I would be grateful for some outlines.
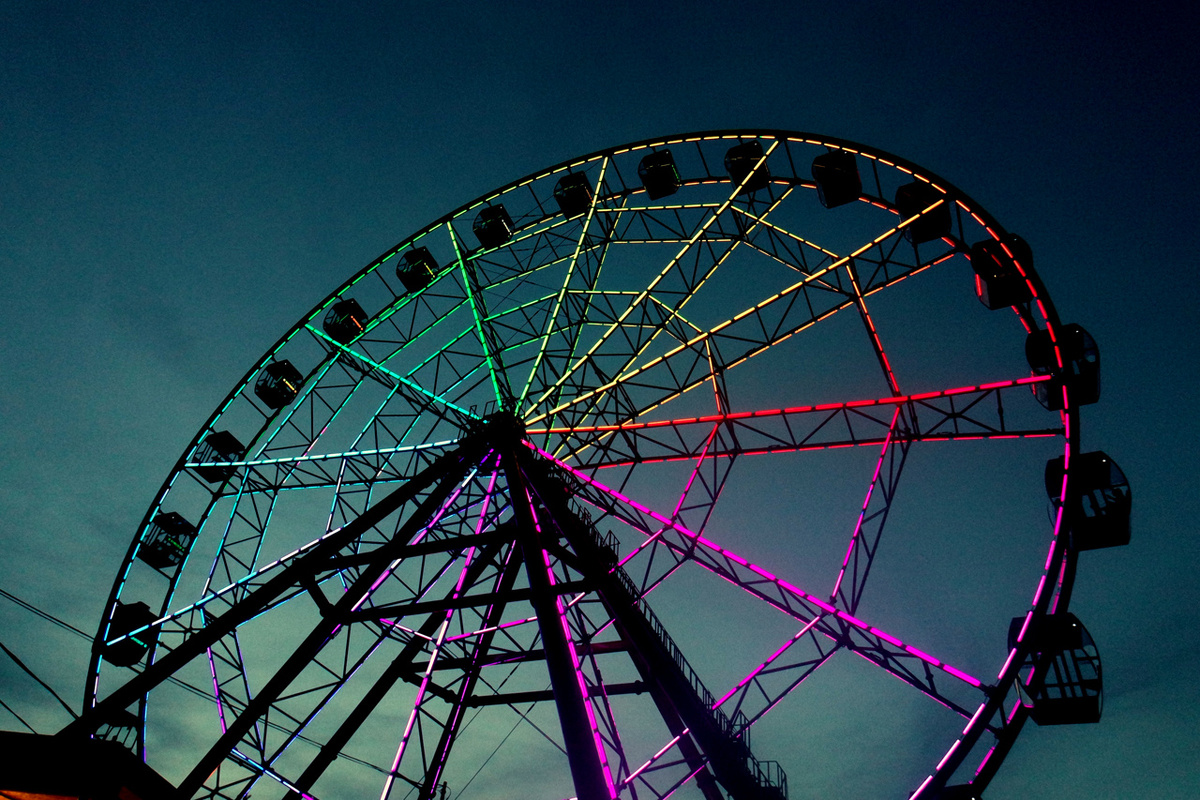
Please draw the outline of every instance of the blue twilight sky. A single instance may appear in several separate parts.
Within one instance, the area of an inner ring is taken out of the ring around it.
[[[1064,319],[1085,324],[1104,351],[1104,399],[1084,412],[1085,449],[1103,448],[1122,464],[1135,490],[1133,544],[1084,556],[1073,605],[1101,646],[1107,691],[1104,722],[1094,727],[1026,730],[987,798],[1200,797],[1194,754],[1200,744],[1200,689],[1195,491],[1197,291],[1190,238],[1200,185],[1195,149],[1200,122],[1195,22],[1147,4],[1073,3],[624,3],[295,3],[17,3],[0,5],[0,263],[7,313],[0,342],[0,548],[6,568],[1,587],[85,630],[92,630],[132,532],[180,452],[226,392],[290,324],[353,272],[414,229],[486,191],[561,160],[619,143],[685,131],[754,127],[827,133],[896,153],[949,179],[1033,245],[1038,267]],[[79,704],[89,645],[4,601],[0,606],[0,638],[72,703]],[[0,662],[0,697],[41,732],[64,725],[66,713],[9,662]],[[0,708],[0,729],[20,726]]]

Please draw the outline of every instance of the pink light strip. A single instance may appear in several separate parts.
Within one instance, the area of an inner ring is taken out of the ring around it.
[[[865,632],[871,633],[952,676],[978,688],[982,686],[982,682],[959,669],[953,668],[931,655],[904,643],[899,639],[873,627],[817,597],[774,575],[765,569],[677,523],[595,480],[548,453],[527,440],[525,445],[570,472],[582,481],[650,517],[710,550],[743,566],[786,592],[843,620]]]
[[[680,419],[629,423],[613,425],[563,427],[531,429],[526,433],[532,435],[628,431],[648,428],[717,423],[746,419],[892,405],[969,393],[1021,386],[1051,380],[1051,375],[1036,375],[1017,379],[903,396],[892,396],[876,399],[792,407],[780,409],[728,413]]]
[[[433,527],[439,523],[473,478],[473,474],[469,474],[442,504],[429,523],[421,528],[408,543],[410,545],[419,543]],[[373,594],[378,587],[391,576],[392,572],[401,560],[397,559],[387,568],[356,603],[352,607],[351,611],[357,611]],[[341,625],[331,633],[331,637],[337,633]],[[492,451],[488,451],[490,456]]]
[[[685,728],[681,734],[673,738],[649,759],[642,765],[632,772],[622,783],[622,787],[632,782],[635,778],[663,756],[681,740],[683,736],[690,732],[690,728]]]
[[[434,666],[440,652],[448,626],[448,619],[441,625],[435,646],[432,650],[420,685],[394,760],[385,782],[381,796],[381,800],[386,800],[389,796],[396,777],[399,773],[399,766],[408,743],[418,714],[424,698]]]
[[[723,696],[714,703],[713,709],[718,708],[732,696],[746,685],[796,643],[814,627],[819,617],[807,623],[793,636],[786,641],[770,656],[741,680]]]
[[[420,708],[424,703],[427,690],[435,664],[442,650],[455,609],[451,608],[447,610],[437,635],[408,720],[392,766],[381,795],[381,800],[385,800],[389,795],[413,729]],[[466,577],[477,549],[472,545],[465,553],[463,564],[452,594],[452,599],[457,599],[462,593]],[[489,494],[485,498],[476,527],[476,535],[480,532],[486,512]],[[497,478],[493,474],[492,487]]]
[[[894,411],[892,419],[863,504],[857,519],[855,527],[836,581],[830,596],[831,600],[835,600],[842,584],[845,574],[859,538],[867,510],[888,452],[900,413],[900,409],[898,406]]]
[[[681,509],[700,470],[709,448],[715,438],[719,425],[714,425],[706,440],[701,452],[696,460],[696,465],[691,472],[689,478],[672,514],[672,519],[677,518]]]

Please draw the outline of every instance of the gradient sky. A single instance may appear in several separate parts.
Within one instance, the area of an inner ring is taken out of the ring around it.
[[[1,587],[87,631],[95,629],[112,577],[153,494],[197,429],[246,369],[301,315],[357,269],[416,228],[492,188],[570,157],[628,141],[695,130],[756,127],[826,133],[896,153],[949,179],[1032,244],[1040,272],[1065,320],[1084,324],[1103,348],[1104,396],[1083,412],[1085,449],[1103,449],[1118,460],[1134,486],[1134,542],[1127,548],[1085,554],[1071,607],[1094,634],[1104,660],[1106,703],[1101,725],[1025,730],[987,798],[1200,797],[1194,754],[1200,745],[1198,530],[1189,502],[1197,482],[1197,291],[1189,241],[1200,181],[1194,149],[1200,123],[1195,24],[1139,4],[1032,3],[818,4],[610,3],[595,5],[461,3],[447,10],[416,3],[232,4],[9,2],[0,7],[0,261],[7,307],[0,346],[0,547],[6,569]],[[81,696],[89,645],[1,600],[0,638],[73,705]],[[0,697],[43,733],[68,719],[52,699],[6,660],[0,663]],[[0,709],[0,729],[20,727]]]

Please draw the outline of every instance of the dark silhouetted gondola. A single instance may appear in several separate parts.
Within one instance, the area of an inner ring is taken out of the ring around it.
[[[149,526],[139,546],[138,557],[147,564],[160,570],[179,565],[186,558],[197,535],[196,528],[176,512],[158,513]]]
[[[1037,330],[1027,336],[1025,348],[1027,360],[1034,375],[1051,375],[1053,379],[1032,384],[1035,395],[1042,405],[1051,410],[1060,410],[1064,408],[1063,389],[1065,384],[1075,405],[1084,405],[1097,402],[1100,394],[1100,354],[1095,341],[1079,324],[1067,324],[1058,331],[1063,367],[1059,367],[1055,352],[1054,343],[1048,330]]]
[[[1101,716],[1103,699],[1101,665],[1097,649],[1090,634],[1074,614],[1062,613],[1036,619],[1026,635],[1032,637],[1030,663],[1035,665],[1038,671],[1029,690],[1028,702],[1030,718],[1039,725],[1081,724],[1098,722]],[[1012,620],[1009,633],[1009,648],[1015,645],[1017,635],[1026,620],[1023,616]]]
[[[902,220],[912,218],[941,200],[941,204],[921,216],[904,229],[906,238],[916,244],[935,240],[949,235],[952,221],[951,204],[947,197],[931,185],[922,181],[915,181],[899,187],[896,192],[895,204]]]
[[[1073,549],[1080,551],[1127,545],[1130,541],[1131,491],[1125,475],[1116,463],[1102,451],[1077,454],[1072,460],[1072,485],[1067,501],[1070,505],[1070,538]],[[1056,505],[1061,501],[1064,458],[1059,457],[1046,462],[1045,482],[1048,495]]]
[[[760,141],[752,140],[734,146],[727,151],[724,160],[724,166],[732,181],[741,186],[739,194],[751,193],[766,188],[769,184],[772,177],[765,161],[759,164],[763,157],[763,149]]]
[[[593,197],[591,185],[586,174],[582,173],[569,173],[558,180],[554,192],[554,198],[565,217],[573,217],[584,213],[590,207]]]
[[[107,636],[109,642],[153,623],[156,617],[145,602],[127,604],[117,601],[111,618]],[[138,663],[145,655],[157,636],[156,630],[152,628],[108,645],[104,649],[104,659],[114,665],[128,667]]]
[[[246,449],[239,440],[228,431],[215,431],[208,434],[197,449],[194,462],[227,462],[242,458]],[[219,483],[228,479],[235,471],[235,467],[211,464],[207,466],[196,467],[195,472],[209,483]]]
[[[367,315],[358,302],[352,298],[347,298],[333,305],[326,314],[323,323],[323,330],[334,340],[342,344],[348,344],[364,332],[367,319]]]
[[[303,382],[301,374],[288,360],[280,360],[267,365],[260,374],[255,386],[255,393],[269,408],[278,409],[289,404],[296,396]]]
[[[474,221],[472,227],[474,233],[481,245],[485,248],[491,248],[500,247],[511,239],[513,228],[512,220],[503,205],[498,205],[486,207],[479,212]]]
[[[407,293],[414,293],[423,289],[431,283],[437,271],[437,264],[427,247],[417,247],[404,253],[403,257],[404,263],[397,265],[396,272],[397,276]]]
[[[812,176],[816,183],[819,201],[824,207],[828,209],[854,202],[862,195],[861,179],[854,154],[844,150],[833,150],[813,158],[812,167]]]
[[[984,240],[974,245],[970,252],[970,261],[976,277],[975,283],[977,296],[986,307],[993,310],[1008,307],[1030,301],[1032,294],[1029,284],[1017,265],[1019,263],[1027,274],[1032,266],[1032,252],[1027,243],[1018,236],[1010,234],[1002,243],[995,240]]]
[[[649,198],[653,200],[672,195],[677,192],[682,182],[670,150],[661,150],[646,155],[639,163],[638,174]]]

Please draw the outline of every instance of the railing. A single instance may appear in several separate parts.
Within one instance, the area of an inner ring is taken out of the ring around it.
[[[662,623],[649,606],[628,574],[619,565],[619,543],[613,533],[601,534],[593,522],[589,511],[581,508],[572,500],[567,500],[572,512],[582,523],[608,572],[614,576],[650,625],[663,648],[690,685],[696,695],[731,746],[742,758],[748,771],[760,788],[777,790],[779,797],[786,798],[786,774],[777,761],[757,761],[750,749],[750,730],[748,718],[740,711],[731,718],[717,706],[716,699],[703,683]],[[567,486],[571,486],[570,476],[561,470],[555,470],[555,477]]]

